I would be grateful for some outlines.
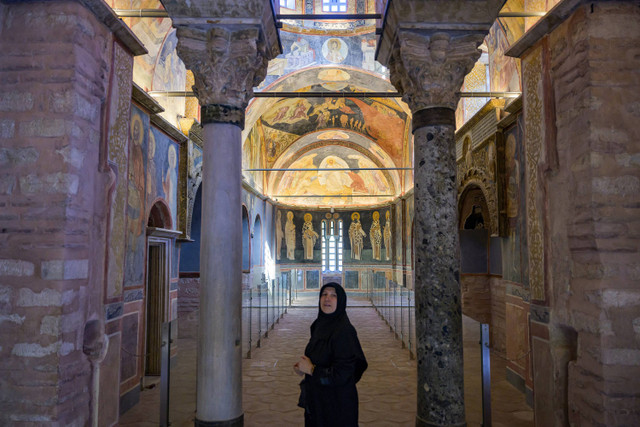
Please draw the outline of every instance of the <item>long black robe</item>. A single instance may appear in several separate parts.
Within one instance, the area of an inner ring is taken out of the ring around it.
[[[368,366],[355,329],[351,324],[346,313],[346,293],[339,284],[329,283],[322,287],[320,294],[328,285],[335,289],[338,297],[337,310],[328,316],[320,310],[318,317],[311,327],[311,338],[305,349],[305,354],[315,366],[313,375],[306,375],[301,385],[302,390],[301,394],[300,405],[305,408],[305,427],[358,427],[358,397],[356,384]]]

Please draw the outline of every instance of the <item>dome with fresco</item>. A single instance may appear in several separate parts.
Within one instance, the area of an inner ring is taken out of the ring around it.
[[[248,185],[282,205],[292,206],[343,207],[372,206],[387,204],[412,188],[412,155],[409,108],[397,97],[363,97],[362,93],[380,92],[395,93],[395,89],[389,82],[387,69],[375,61],[376,38],[375,33],[376,19],[315,20],[283,18],[288,14],[303,15],[334,14],[340,13],[323,11],[323,0],[308,2],[297,1],[289,3],[296,8],[285,8],[287,1],[281,1],[280,14],[283,25],[280,34],[283,53],[269,63],[267,77],[254,92],[299,92],[297,97],[255,97],[248,106],[243,137],[243,177]],[[346,1],[335,3],[349,14],[375,14],[374,2]]]

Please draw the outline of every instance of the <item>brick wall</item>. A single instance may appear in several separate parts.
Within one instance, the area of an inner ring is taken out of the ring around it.
[[[83,350],[83,327],[89,316],[98,314],[103,280],[100,234],[104,224],[101,210],[106,180],[98,171],[100,138],[101,108],[108,82],[108,53],[112,36],[80,3],[45,2],[36,6],[32,3],[14,3],[2,6],[0,14],[0,190],[0,356],[3,362],[0,368],[0,424],[6,425],[19,423],[61,425],[87,425],[90,411],[91,366]]]
[[[640,408],[637,398],[640,387],[640,253],[640,95],[640,55],[637,47],[640,41],[640,10],[634,2],[595,2],[583,6],[537,45],[543,47],[543,66],[546,73],[544,93],[551,102],[544,106],[547,122],[544,138],[543,160],[539,165],[543,183],[539,190],[545,201],[540,207],[544,212],[548,235],[545,242],[546,277],[546,304],[550,307],[547,330],[542,322],[535,325],[533,353],[536,382],[536,425],[568,423],[575,425],[639,425]]]
[[[178,286],[178,338],[196,338],[198,329],[200,288],[200,277],[193,278],[180,278]]]

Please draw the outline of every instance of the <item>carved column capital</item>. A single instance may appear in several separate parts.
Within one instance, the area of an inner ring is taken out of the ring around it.
[[[484,34],[475,32],[462,35],[453,35],[443,32],[430,33],[407,30],[400,30],[389,63],[391,83],[403,94],[403,99],[410,107],[414,116],[422,110],[431,109],[438,110],[447,109],[455,111],[459,98],[459,91],[463,83],[465,75],[469,73],[480,56],[478,48],[484,38]]]
[[[202,124],[218,122],[235,124],[244,128],[244,111],[253,94],[252,88],[260,83],[265,78],[270,53],[261,37],[260,28],[237,28],[214,25],[204,28],[197,26],[177,27],[178,44],[177,50],[186,67],[193,72],[195,82],[193,89],[202,107]]]

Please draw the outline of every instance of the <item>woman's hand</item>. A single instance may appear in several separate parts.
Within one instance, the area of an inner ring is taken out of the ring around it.
[[[312,375],[313,371],[315,367],[309,358],[305,356],[301,356],[300,360],[294,365],[294,371],[300,376],[305,374]]]

